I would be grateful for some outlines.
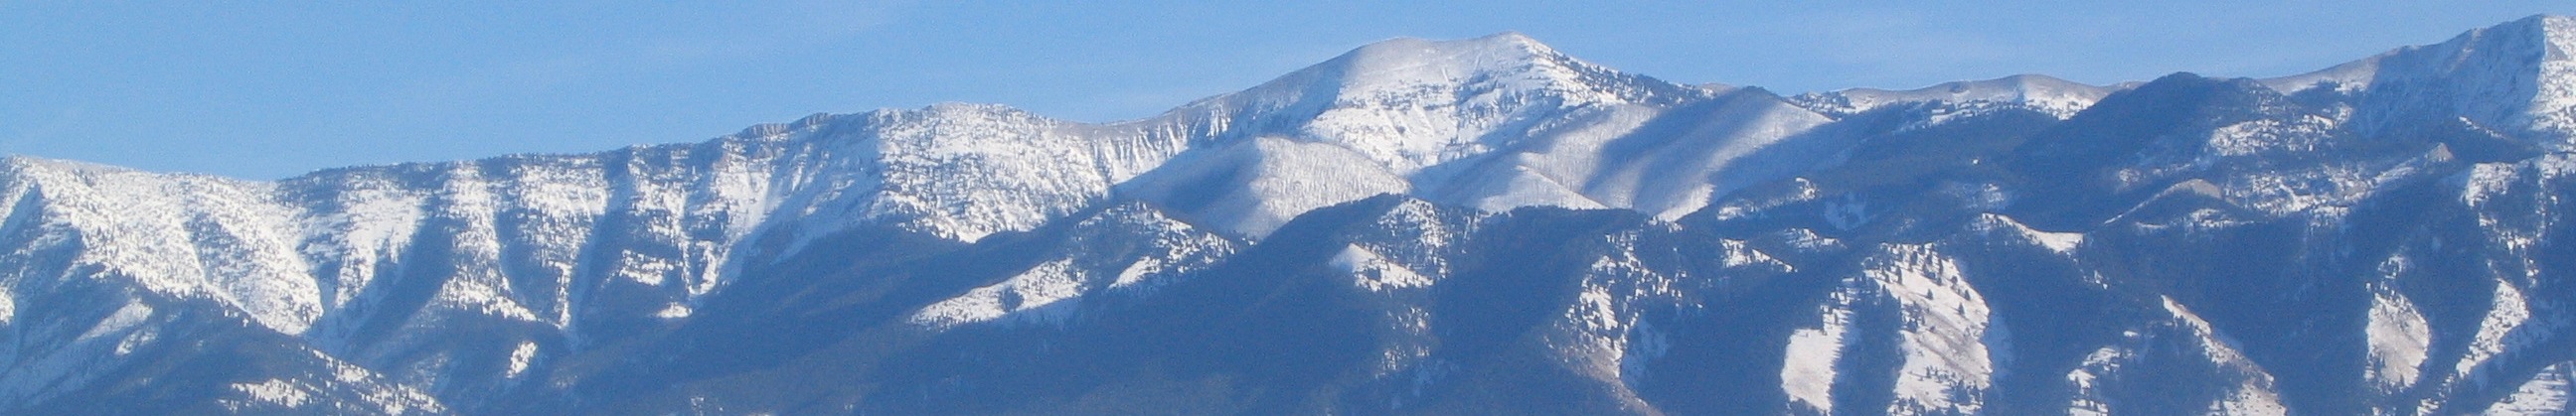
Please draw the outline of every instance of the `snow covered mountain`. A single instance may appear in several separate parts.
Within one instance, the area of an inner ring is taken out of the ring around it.
[[[1246,90],[1200,100],[1151,118],[1102,125],[1055,120],[1004,107],[960,104],[808,118],[700,142],[599,152],[333,169],[268,183],[11,156],[0,169],[0,413],[613,414],[884,413],[2205,414],[2568,414],[2576,385],[2576,245],[2567,245],[2576,160],[2576,20],[2541,15],[2299,76],[2224,80],[2187,74],[2101,87],[2030,74],[1904,91],[1861,89],[1782,96],[1761,89],[1680,85],[1580,61],[1516,33],[1453,41],[1389,39]]]

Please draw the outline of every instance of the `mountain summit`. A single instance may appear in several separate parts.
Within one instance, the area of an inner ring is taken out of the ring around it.
[[[2313,73],[2265,81],[2285,93],[2327,85],[2338,91],[2376,97],[2360,107],[2368,123],[2393,123],[2398,119],[2438,115],[2457,115],[2461,121],[2510,134],[2543,147],[2562,151],[2576,145],[2564,139],[2576,135],[2576,80],[2576,28],[2576,18],[2539,15],[2465,33],[2440,44],[2408,47]]]
[[[2299,76],[2231,80],[2186,74],[2100,87],[2031,74],[1906,90],[1853,89],[1782,97],[1764,89],[1680,85],[1582,62],[1515,32],[1455,41],[1388,39],[1239,92],[1201,99],[1152,118],[1102,124],[1061,121],[998,105],[959,104],[808,117],[700,142],[568,154],[338,168],[268,183],[19,157],[0,164],[0,413],[39,414],[1136,414],[2567,414],[2576,384],[2576,246],[2566,223],[2576,129],[2568,18],[2529,18]]]

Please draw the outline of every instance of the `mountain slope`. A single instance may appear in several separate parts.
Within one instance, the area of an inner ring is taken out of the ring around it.
[[[0,411],[25,413],[614,414],[657,413],[1130,414],[1134,413],[1947,414],[2565,414],[2576,360],[2570,250],[2567,104],[2569,19],[2543,15],[2299,76],[2256,80],[2178,74],[2147,82],[2094,87],[2031,74],[1903,91],[1858,89],[1783,97],[1762,89],[1683,86],[1582,62],[1516,33],[1453,41],[1389,39],[1240,92],[1203,99],[1151,118],[1099,125],[1055,120],[999,106],[956,104],[808,118],[700,142],[576,154],[342,168],[267,183],[15,157],[0,164]]]

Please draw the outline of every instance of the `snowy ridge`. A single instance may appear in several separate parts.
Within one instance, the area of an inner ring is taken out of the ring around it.
[[[1738,160],[1831,121],[1757,89],[1717,90],[1689,87],[1622,73],[1570,58],[1519,34],[1508,33],[1453,42],[1397,39],[1370,45],[1246,91],[1203,100],[1163,116],[1170,120],[1212,120],[1214,144],[1201,146],[1183,157],[1124,188],[1241,235],[1257,237],[1295,213],[1379,193],[1408,193],[1441,202],[1500,212],[1520,207],[1629,208],[1671,219],[1693,210],[1721,193],[1824,161],[1836,148],[1818,148],[1741,167]],[[1213,204],[1178,194],[1221,194]],[[1262,168],[1245,170],[1218,167],[1255,164]]]
[[[1503,33],[1474,39],[1443,41],[1399,38],[1368,45],[1324,63],[1301,70],[1249,90],[1202,100],[1175,112],[1220,114],[1236,132],[1277,134],[1346,147],[1401,175],[1493,149],[1517,133],[1510,131],[1564,110],[1626,104],[1669,103],[1697,97],[1701,90],[1614,71],[1569,57],[1518,33]]]
[[[1789,176],[1777,171],[1805,169],[1825,163],[1839,147],[1770,154],[1758,160],[1747,157],[1776,148],[1830,121],[1824,116],[1792,106],[1775,96],[1757,90],[1732,94],[1716,99],[1697,119],[1702,121],[1673,137],[1641,136],[1609,144],[1598,157],[1603,168],[1584,181],[1583,193],[1608,206],[1633,209],[1669,221],[1707,205],[1711,199],[1750,184]]]
[[[1387,193],[1405,193],[1410,189],[1408,183],[1394,173],[1377,168],[1361,155],[1340,146],[1263,137],[1184,155],[1170,164],[1124,186],[1136,196],[1172,208],[1195,220],[1203,221],[1236,235],[1256,238],[1267,235],[1292,218],[1307,211]]]
[[[2267,78],[2256,80],[2263,85],[2279,93],[2288,94],[2303,92],[2315,88],[2325,88],[2329,91],[2348,94],[2363,91],[2369,87],[2379,68],[2380,61],[2399,52],[2393,51],[2361,60],[2349,62],[2313,72],[2281,77]]]
[[[2274,87],[2303,89],[2329,80],[2343,89],[2366,78],[2369,85],[2361,90],[2363,116],[2375,122],[2432,114],[2457,114],[2475,125],[2516,134],[2546,148],[2565,150],[2576,144],[2568,139],[2576,136],[2576,62],[2568,52],[2576,46],[2576,19],[2560,16],[2535,16],[2500,25],[2471,31],[2440,44],[2411,47],[2311,74],[2269,80]]]
[[[2516,388],[2512,394],[2482,413],[2488,415],[2531,415],[2564,414],[2576,409],[2576,387],[2576,364],[2563,363],[2550,366]]]
[[[0,263],[16,271],[1,281],[17,292],[37,291],[85,278],[73,274],[76,269],[96,268],[90,273],[120,275],[148,290],[168,296],[209,298],[248,312],[255,322],[284,333],[302,333],[322,312],[314,280],[300,276],[308,266],[294,250],[294,233],[286,226],[300,211],[276,201],[274,185],[204,176],[158,174],[80,163],[13,157],[0,161],[0,189],[6,189],[13,206],[0,209],[0,217],[10,218],[0,233],[30,239]],[[34,253],[77,249],[77,256],[51,270],[24,262],[41,258]]]
[[[1789,100],[1802,106],[1822,113],[1843,116],[1865,112],[1892,105],[1920,103],[1965,106],[1984,104],[2010,105],[2040,111],[2062,119],[2071,116],[2114,92],[2125,89],[2134,85],[2097,86],[2079,83],[2042,75],[2022,74],[1987,80],[1950,82],[1917,89],[1897,91],[1867,88],[1857,88],[1831,92],[1801,94]]]
[[[1139,120],[1091,125],[974,103],[810,117],[705,141],[585,153],[331,169],[271,182],[159,173],[30,158],[0,160],[0,412],[120,398],[115,388],[205,389],[206,413],[614,413],[719,412],[1004,413],[1048,405],[1335,412],[1357,405],[1473,413],[1490,404],[1564,413],[2018,413],[2030,411],[2263,414],[2297,411],[2565,412],[2567,284],[2554,260],[2575,159],[2548,146],[2576,137],[2570,19],[2540,16],[2302,76],[2252,81],[2175,76],[2145,85],[2091,86],[2037,75],[1952,83],[1910,91],[1857,89],[1784,98],[1759,88],[1677,85],[1576,60],[1517,33],[1454,41],[1389,39],[1260,85]],[[2067,170],[2020,168],[2028,143],[2017,135],[2085,141]],[[186,360],[241,360],[247,370],[191,387],[155,370]],[[1198,283],[1246,285],[1251,305],[1141,299],[1201,292]],[[2321,398],[2317,369],[2362,375],[2363,394]],[[1119,366],[1029,367],[1058,353],[1109,354]],[[1078,396],[1029,395],[1013,388],[1069,379],[1095,386]],[[1312,310],[1385,327],[1294,328]],[[1352,346],[1272,342],[1272,337],[1356,334]],[[2316,359],[2283,348],[2332,342],[2352,353]],[[1710,362],[1777,353],[1780,367]],[[1102,325],[1143,310],[1170,322]],[[1520,393],[1531,381],[1595,387],[1538,392]],[[1236,354],[1251,366],[1207,362],[1200,354]],[[1293,220],[1321,227],[1266,240]],[[2259,259],[2205,267],[2209,255]],[[2098,107],[2099,100],[2173,100]]]
[[[809,240],[866,224],[883,224],[969,242],[994,232],[1026,230],[1107,196],[1109,184],[1143,172],[1179,150],[1182,130],[1068,125],[997,107],[946,105],[918,111],[884,111],[857,116],[815,116],[791,125],[758,126],[737,135],[695,144],[648,146],[581,155],[519,155],[477,161],[333,169],[271,183],[156,173],[20,157],[6,159],[0,182],[10,197],[4,234],[16,236],[5,282],[13,292],[42,292],[94,275],[113,275],[170,298],[214,300],[279,333],[306,335],[314,344],[377,368],[406,368],[400,382],[435,384],[479,363],[411,352],[419,345],[444,343],[444,331],[502,322],[534,322],[579,340],[586,319],[679,318],[744,266],[732,254],[763,232],[783,243],[749,249],[772,257],[790,253]],[[426,290],[427,302],[408,305],[390,299],[395,291]],[[12,311],[12,318],[67,311]],[[51,262],[53,251],[73,254],[68,262]]]
[[[2081,245],[2085,238],[2082,233],[2068,232],[2046,232],[2030,228],[2006,216],[1995,214],[1981,214],[1976,221],[1969,225],[1970,230],[1990,238],[1996,237],[1996,232],[2011,232],[2008,235],[2060,254],[2071,254]]]
[[[2287,410],[2282,404],[2275,387],[2272,375],[2246,356],[2233,340],[2217,332],[2210,323],[2169,297],[2162,297],[2164,310],[2174,318],[2180,329],[2187,331],[2201,356],[2241,377],[2236,386],[2232,386],[2229,393],[2218,401],[2209,405],[2209,411],[2218,414],[2286,414]]]
[[[1087,126],[1051,120],[1002,106],[942,104],[920,111],[882,111],[866,115],[872,128],[855,144],[874,148],[857,151],[824,151],[821,156],[859,155],[836,172],[870,172],[876,177],[838,177],[831,183],[853,187],[878,186],[877,193],[815,198],[802,207],[805,213],[832,213],[834,209],[861,211],[853,220],[893,222],[964,241],[974,241],[993,232],[1027,230],[1103,198],[1111,185],[1145,172],[1179,151],[1187,138],[1170,133],[1151,134],[1139,126]]]
[[[1010,277],[922,307],[907,318],[907,322],[938,332],[973,323],[997,321],[1061,325],[1087,297],[1109,295],[1143,296],[1178,277],[1216,263],[1236,251],[1235,242],[1167,217],[1147,204],[1131,201],[1111,206],[1097,214],[1080,220],[1064,243],[1052,249],[1046,261]]]

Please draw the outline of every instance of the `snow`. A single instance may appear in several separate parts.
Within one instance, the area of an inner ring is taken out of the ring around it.
[[[1491,216],[1481,213],[1456,211],[1443,208],[1422,200],[1407,199],[1390,208],[1373,222],[1371,229],[1372,235],[1359,244],[1393,263],[1429,276],[1445,276],[1451,272],[1450,262],[1452,257],[1461,253],[1460,238],[1473,233],[1479,221]]]
[[[2368,316],[2366,341],[2370,352],[2370,376],[2383,392],[2394,392],[2412,385],[2417,379],[2431,345],[2430,327],[2413,303],[2386,286],[2373,284],[2374,297]]]
[[[2531,379],[2520,385],[2511,395],[2496,403],[2481,413],[2487,415],[2558,415],[2576,411],[2576,407],[2571,407],[2571,397],[2576,397],[2576,363],[2560,363],[2543,369]]]
[[[1586,338],[1579,341],[1586,343],[1583,356],[1604,358],[1598,362],[1611,365],[1595,365],[1592,369],[1616,376],[1618,368],[1615,364],[1624,358],[1628,321],[1617,305],[1618,301],[1605,284],[1585,284],[1577,294],[1576,303],[1567,311],[1566,316]]]
[[[1178,151],[1178,138],[1156,138],[1128,129],[1098,129],[1039,117],[1014,109],[988,105],[944,104],[917,111],[883,111],[866,115],[874,130],[861,145],[873,147],[863,152],[834,152],[824,156],[876,156],[873,160],[856,160],[863,172],[873,173],[878,192],[845,194],[823,205],[860,210],[859,220],[891,222],[970,242],[995,232],[1028,230],[1103,197],[1110,186],[1142,172]],[[867,182],[848,178],[853,185]]]
[[[2070,232],[2041,232],[2033,231],[2029,235],[2034,241],[2051,250],[2061,253],[2071,253],[2083,240],[2083,234]]]
[[[460,278],[447,280],[433,300],[433,306],[471,312],[480,315],[532,322],[547,322],[532,310],[517,302],[504,294],[504,289],[491,283],[475,281],[471,279]]]
[[[335,307],[349,303],[377,275],[378,261],[401,257],[426,215],[423,209],[425,196],[396,189],[389,179],[370,175],[352,175],[346,182],[338,183],[336,198],[325,202],[342,208],[336,212],[316,213],[303,220],[304,253],[323,265],[337,264],[336,269],[324,270],[320,274],[331,277],[337,290],[328,294],[327,304]]]
[[[1353,284],[1376,293],[1396,289],[1428,287],[1434,283],[1432,279],[1389,261],[1370,251],[1355,245],[1347,245],[1326,263],[1338,272],[1351,276]]]
[[[965,324],[992,321],[1014,313],[1025,312],[1074,297],[1080,293],[1082,283],[1088,280],[1081,271],[1072,267],[1070,260],[1056,260],[1039,265],[1001,282],[972,289],[964,294],[926,306],[912,315],[907,322],[936,330],[943,330]]]
[[[1908,324],[1899,331],[1904,358],[1900,368],[1889,413],[1912,414],[1946,412],[1974,414],[1982,407],[1983,390],[1990,384],[1993,371],[1989,342],[2000,346],[2006,340],[1990,336],[1990,313],[1981,295],[1967,283],[1956,264],[1927,245],[1891,245],[1878,258],[1867,262],[1861,276],[1899,304]]]
[[[1096,216],[1077,223],[1077,228],[1087,231],[1081,241],[1118,240],[1148,242],[1128,253],[1106,253],[1087,250],[1079,253],[1064,253],[1095,264],[1098,270],[1117,270],[1115,278],[1108,287],[1133,292],[1146,292],[1183,274],[1203,269],[1232,254],[1237,247],[1234,242],[1171,218],[1145,204],[1132,202],[1116,205]],[[1087,245],[1075,245],[1075,249],[1088,249]]]
[[[1711,209],[1716,212],[1714,217],[1719,220],[1733,220],[1756,216],[1767,210],[1796,203],[1812,201],[1822,196],[1815,183],[1807,178],[1791,178],[1787,180],[1796,190],[1788,195],[1767,198],[1749,198],[1729,199],[1727,203]]]
[[[2480,368],[2494,358],[2517,348],[2517,343],[2530,335],[2515,336],[2519,331],[2532,317],[2523,291],[2506,281],[2498,281],[2494,283],[2493,298],[2489,311],[2485,314],[2466,348],[2466,353],[2456,364],[2454,370],[2455,377],[2473,377],[2481,375]]]
[[[2576,62],[2568,51],[2576,49],[2576,19],[2559,16],[2537,16],[2468,32],[2439,44],[2409,47],[2316,73],[2268,82],[2277,89],[2311,85],[2320,80],[2349,81],[2368,76],[2369,84],[2361,93],[2371,96],[2362,110],[2367,117],[2395,118],[2424,113],[2459,114],[2472,124],[2537,139],[2544,148],[2566,151],[2576,144],[2567,140],[2576,136]]]
[[[1596,258],[1584,273],[1573,302],[1565,307],[1543,339],[1558,355],[1559,361],[1592,378],[1623,387],[1615,393],[1631,404],[1644,405],[1625,387],[1645,376],[1642,362],[1665,353],[1666,343],[1640,319],[1640,309],[1657,305],[1688,304],[1673,287],[1673,278],[1652,268],[1634,256],[1640,232],[1628,231],[1604,236],[1603,242],[1620,249]]]
[[[1633,339],[1623,351],[1619,361],[1619,373],[1623,384],[1634,386],[1642,384],[1646,375],[1645,370],[1652,361],[1668,354],[1672,348],[1669,337],[1648,322],[1640,320],[1631,329]]]
[[[939,332],[962,325],[1007,319],[1060,325],[1084,296],[1097,296],[1086,289],[1102,285],[1126,295],[1141,295],[1174,278],[1205,268],[1235,252],[1234,243],[1163,215],[1150,205],[1131,201],[1117,204],[1076,222],[1068,243],[1048,253],[1051,259],[1002,281],[973,289],[959,295],[926,306],[907,317],[907,322]]]
[[[1858,88],[1832,92],[1804,94],[1793,99],[1800,104],[1830,114],[1849,115],[1897,104],[1916,103],[1938,103],[1956,105],[1969,105],[1985,103],[2014,105],[2041,111],[2062,119],[2069,117],[2125,86],[2094,86],[2042,75],[2024,74],[1986,80],[1949,82],[1913,90],[1895,91],[1865,88]]]
[[[1583,181],[1582,193],[1605,205],[1635,210],[1669,221],[1707,205],[1711,199],[1755,183],[1788,177],[1779,171],[1804,170],[1831,158],[1840,148],[1830,148],[1791,153],[1773,153],[1757,159],[1746,157],[1779,146],[1808,132],[1832,120],[1826,116],[1791,105],[1759,91],[1725,95],[1696,115],[1700,121],[1675,137],[1638,136],[1607,144],[1597,158],[1602,166]]]
[[[2324,216],[2354,205],[2369,195],[2376,185],[2377,175],[2383,173],[2376,168],[2351,165],[2341,165],[2259,174],[2240,174],[2229,178],[2227,187],[2234,198],[2240,205],[2259,210],[2271,215],[2284,216],[2296,213],[2307,213]]]
[[[1455,41],[1397,39],[1374,44],[1243,92],[1214,97],[1147,119],[1098,125],[1054,120],[1002,106],[953,103],[760,125],[711,141],[571,155],[518,155],[481,160],[335,169],[268,183],[19,157],[0,160],[0,228],[28,238],[5,253],[0,327],[25,327],[31,291],[94,276],[120,276],[159,298],[209,301],[257,326],[368,360],[363,367],[333,358],[338,383],[373,387],[371,400],[391,410],[443,410],[415,386],[447,386],[447,357],[472,357],[409,339],[348,346],[355,322],[399,322],[399,331],[500,321],[541,323],[580,343],[581,319],[626,300],[588,298],[643,290],[661,308],[621,312],[680,322],[756,259],[780,259],[845,230],[881,225],[966,243],[1051,224],[1110,202],[1028,270],[916,310],[907,321],[935,330],[1008,318],[1061,323],[1088,295],[1136,296],[1205,268],[1308,211],[1390,192],[1491,213],[1532,206],[1629,209],[1670,221],[1745,187],[1834,161],[1844,149],[1828,122],[1872,109],[1924,104],[1908,129],[2016,107],[2068,118],[2124,86],[2095,86],[2032,75],[1949,83],[1908,91],[1855,89],[1783,99],[1755,88],[1681,86],[1581,62],[1519,34]],[[2321,151],[2335,135],[2396,114],[2441,114],[2507,137],[2562,141],[2576,132],[2576,19],[2540,16],[2311,73],[2259,81],[2285,93],[2327,85],[2358,98],[2352,112],[2267,118],[2216,127],[2198,146],[2197,166]],[[1792,402],[1828,410],[1853,307],[1882,300],[1903,310],[1893,412],[1977,411],[2010,336],[1952,262],[1928,245],[1881,246],[1818,312],[1820,324],[1791,332],[1781,378]],[[2426,372],[2432,331],[2413,301],[2376,282],[2366,324],[2367,373],[2383,390],[2488,377],[2499,358],[2546,338],[2555,323],[2529,324],[2549,303],[2525,304],[2530,283],[2508,276],[2452,372]],[[1568,337],[1548,339],[1620,380],[1663,347],[1630,303],[1672,294],[1670,284],[1628,255],[1601,258],[1564,317]],[[1390,235],[1345,244],[1326,264],[1364,290],[1386,293],[1430,287],[1449,272],[1450,244],[1475,224],[1410,199],[1376,224]],[[2271,214],[2332,215],[2401,175],[2359,165],[2189,180],[2164,191],[2222,197]],[[2520,164],[2481,164],[2458,177],[2462,200],[2513,260],[2496,264],[2507,275],[2531,276],[2542,230],[2489,213],[2575,166],[2561,153]],[[2251,373],[2214,412],[2278,413],[2269,378],[2213,328],[2168,297],[2164,305],[2213,361]],[[155,306],[132,300],[78,334],[83,347],[126,355],[159,340]],[[63,386],[0,385],[14,399],[76,386],[101,365],[79,352],[31,354],[12,365],[60,370]],[[2040,231],[1991,213],[1972,227],[2070,256],[2087,241],[2081,233]],[[2508,409],[2564,409],[2568,375],[2565,363],[2522,385]],[[232,386],[258,401],[302,404],[342,387],[273,379]],[[2127,354],[2107,347],[2072,373],[2078,411],[2108,411],[2090,392]],[[1822,203],[1831,226],[1849,231],[1900,208],[1854,198]],[[1825,194],[1799,178],[1791,195],[1717,207],[1717,219],[1738,219]],[[1724,240],[1715,255],[1725,267],[1790,267],[1742,240]],[[2002,210],[2013,197],[1995,184],[1964,184],[1954,190],[1974,210]],[[435,287],[427,308],[385,310],[394,282]],[[1777,234],[1794,252],[1843,250],[1843,242],[1794,228]],[[539,357],[536,343],[510,345],[506,377],[521,377]],[[1430,345],[1389,346],[1387,371],[1430,354]],[[2177,171],[2123,171],[2129,187],[2166,182]],[[1389,319],[1427,332],[1427,311],[1402,308]],[[64,266],[32,258],[51,249],[72,252]],[[2217,225],[2219,211],[2202,211],[2197,226]],[[400,369],[401,383],[367,369]]]
[[[2087,354],[2079,366],[2069,372],[2066,377],[2074,391],[2069,406],[2069,415],[2104,416],[2113,414],[2099,381],[2106,375],[2119,371],[2122,362],[2129,358],[2120,349],[2113,347],[2104,347]]]
[[[129,301],[111,314],[92,326],[89,330],[74,338],[75,341],[88,341],[99,338],[124,334],[140,325],[154,313],[155,309],[139,301]]]
[[[1464,197],[1449,197],[1467,199],[1462,204],[1487,212],[1506,212],[1516,208],[1532,206],[1547,206],[1577,209],[1600,209],[1609,207],[1575,190],[1576,186],[1529,165],[1545,163],[1551,159],[1524,153],[1513,156],[1513,163],[1501,169],[1499,173],[1481,173],[1462,177],[1468,184],[1450,186],[1466,186],[1472,188],[1456,191]]]
[[[1515,33],[1476,39],[1440,42],[1401,38],[1371,45],[1251,89],[1190,104],[1166,117],[1211,119],[1217,140],[1122,188],[1171,206],[1176,194],[1225,194],[1205,209],[1178,203],[1196,220],[1219,224],[1238,235],[1259,237],[1281,217],[1375,193],[1406,193],[1495,213],[1526,206],[1633,209],[1670,220],[1740,186],[1778,178],[1786,166],[1806,167],[1833,155],[1833,148],[1785,154],[1748,164],[1743,158],[1832,120],[1757,90],[1733,90],[1713,99],[1713,92],[1620,73],[1572,59]],[[1302,184],[1313,192],[1296,192],[1265,178],[1296,176],[1331,185]],[[1672,131],[1644,131],[1640,128],[1657,119],[1676,119],[1692,125]],[[1306,158],[1331,160],[1337,169],[1320,171],[1293,165]],[[1684,106],[1697,99],[1713,105]],[[1256,169],[1222,168],[1258,164]]]
[[[1273,123],[1295,123],[1291,130],[1274,132],[1305,140],[1342,146],[1391,171],[1407,175],[1424,168],[1495,149],[1486,138],[1548,114],[1575,108],[1677,99],[1700,90],[1617,73],[1567,56],[1516,32],[1471,39],[1445,42],[1400,38],[1367,45],[1336,58],[1245,91],[1204,100],[1182,110],[1214,112],[1236,120],[1237,125],[1256,126]]]
[[[1843,242],[1837,239],[1826,237],[1811,230],[1803,228],[1791,228],[1777,233],[1792,247],[1812,253],[1824,251],[1839,250],[1845,246]]]
[[[740,266],[731,250],[765,234],[787,243],[763,253],[774,259],[838,230],[876,222],[969,242],[995,232],[1027,230],[1107,196],[1109,186],[1160,164],[1195,133],[1163,124],[1098,126],[1054,122],[997,106],[943,105],[921,110],[815,117],[694,144],[646,146],[578,155],[518,155],[471,161],[330,169],[272,183],[157,173],[22,157],[0,161],[0,190],[12,199],[7,217],[41,219],[12,224],[37,238],[10,250],[20,258],[53,250],[71,250],[74,262],[22,275],[63,279],[102,273],[131,277],[144,289],[172,297],[212,299],[264,327],[330,347],[401,350],[426,340],[405,337],[359,346],[345,345],[355,323],[393,320],[405,331],[493,320],[544,322],[576,340],[590,291],[609,280],[679,299],[663,309],[632,312],[662,319],[685,319],[696,299],[715,292]],[[412,310],[382,308],[395,275],[437,288],[427,306]],[[361,350],[349,354],[399,357],[373,365],[407,369],[435,354],[377,354]],[[444,247],[411,247],[420,241],[439,241]],[[435,383],[445,375],[426,375],[417,381]],[[453,270],[424,276],[414,270]],[[1147,267],[1145,275],[1173,274]]]
[[[310,393],[293,381],[281,379],[271,379],[256,383],[233,383],[231,389],[246,395],[253,400],[288,408],[300,408],[311,400]]]
[[[1850,295],[1836,291],[1831,302],[1822,308],[1819,327],[1794,329],[1786,345],[1784,364],[1781,371],[1782,387],[1791,402],[1817,409],[1829,415],[1832,411],[1831,390],[1837,375],[1837,361],[1843,348],[1851,313],[1849,309]]]
[[[2338,121],[2319,115],[2310,114],[2294,117],[2286,121],[2271,119],[2252,120],[2229,125],[2212,130],[2204,145],[2204,154],[2216,157],[2236,157],[2278,153],[2314,152],[2331,137]]]
[[[665,319],[679,319],[687,317],[694,313],[694,309],[685,304],[672,304],[654,313],[654,317]]]
[[[1503,212],[1525,206],[1550,206],[1581,209],[1610,208],[1582,190],[1604,165],[1603,147],[1630,134],[1657,117],[1669,114],[1663,109],[1652,106],[1628,104],[1586,108],[1540,122],[1528,130],[1529,137],[1492,152],[1439,166],[1415,176],[1421,196],[1432,200],[1473,207],[1486,212]]]
[[[2497,227],[2498,217],[2521,213],[2521,208],[2510,208],[2510,205],[2499,206],[2498,198],[2516,197],[2546,200],[2552,196],[2545,192],[2534,192],[2535,188],[2545,189],[2545,184],[2555,182],[2576,172],[2576,155],[2557,153],[2511,163],[2486,163],[2478,164],[2451,178],[2453,185],[2459,187],[2459,200],[2463,205],[2480,210],[2481,227],[2497,234],[2498,243],[2520,247],[2538,234],[2535,229]],[[2517,256],[2526,252],[2516,251]]]
[[[2010,231],[2011,235],[2039,246],[2061,254],[2071,254],[2084,240],[2084,234],[2073,232],[2045,232],[2030,228],[2009,217],[1998,214],[1981,214],[1978,220],[1970,225],[1971,230],[1991,239],[1996,231]]]
[[[1974,413],[1983,408],[1984,391],[1992,382],[1995,360],[2004,355],[2009,336],[1992,317],[1983,297],[1967,283],[1956,262],[1927,244],[1884,245],[1864,261],[1858,275],[1848,278],[1826,299],[1818,327],[1795,329],[1790,337],[1782,375],[1783,387],[1793,401],[1831,413],[1831,390],[1838,374],[1837,361],[1855,329],[1849,326],[1854,308],[1883,302],[1894,305],[1905,321],[1896,334],[1903,359],[1896,370],[1890,408],[1869,411],[1899,414]]]
[[[36,203],[12,209],[37,209],[43,223],[31,225],[53,236],[16,249],[23,253],[70,247],[78,250],[67,269],[91,267],[131,277],[146,290],[176,297],[208,297],[242,310],[255,322],[286,334],[302,333],[321,313],[315,282],[302,276],[309,267],[292,248],[293,234],[284,230],[296,211],[276,201],[274,185],[206,176],[161,174],[72,162],[13,157],[0,165],[0,180],[15,198]]]
[[[2365,90],[2377,75],[2380,61],[2398,52],[2388,52],[2383,54],[2303,74],[2256,80],[2262,85],[2279,93],[2288,94],[2296,93],[2318,87],[2328,87],[2337,92],[2351,93]]]
[[[312,356],[333,370],[330,381],[356,389],[368,409],[380,410],[384,413],[396,415],[417,413],[424,414],[443,414],[449,411],[434,397],[414,387],[394,382],[380,374],[314,350]]]
[[[1311,210],[1386,193],[1403,193],[1411,188],[1402,177],[1380,168],[1360,154],[1339,146],[1264,136],[1229,146],[1189,154],[1124,186],[1138,197],[1159,202],[1163,206],[1177,208],[1184,217],[1245,237],[1258,238],[1266,235],[1296,216]]]
[[[2203,355],[2215,363],[2247,377],[2232,388],[2228,396],[2210,405],[2209,411],[2219,414],[2240,415],[2275,415],[2286,414],[2287,410],[2274,390],[2273,376],[2244,355],[2233,340],[2217,332],[2211,324],[2170,297],[2160,296],[2164,307],[2197,342]]]
[[[517,378],[529,369],[539,350],[537,345],[533,342],[522,342],[511,351],[509,358],[509,365],[503,376],[505,378]]]
[[[1753,248],[1742,240],[1721,239],[1720,243],[1721,253],[1721,266],[1728,268],[1734,268],[1761,265],[1771,267],[1782,272],[1793,271],[1793,267],[1767,254]]]

